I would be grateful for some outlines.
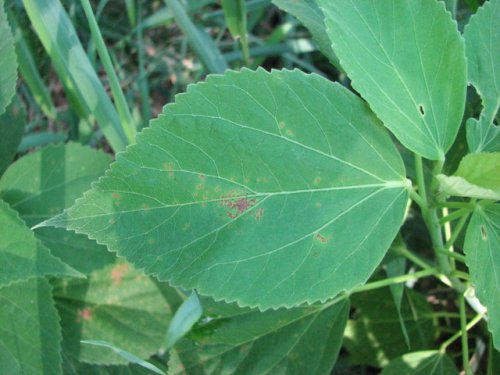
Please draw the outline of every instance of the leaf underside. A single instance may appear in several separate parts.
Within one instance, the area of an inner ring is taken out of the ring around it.
[[[384,255],[401,224],[408,196],[403,163],[390,138],[364,103],[349,91],[316,75],[308,75],[298,71],[258,71],[229,72],[222,76],[210,76],[205,83],[189,86],[188,93],[178,96],[175,104],[166,107],[163,114],[137,138],[137,144],[117,156],[117,161],[102,179],[88,193],[63,215],[48,221],[45,225],[63,226],[94,238],[148,273],[187,289],[197,288],[201,294],[266,309],[325,300],[366,281]]]
[[[488,327],[492,334],[495,348],[500,351],[500,295],[498,291],[500,290],[500,204],[496,203],[484,207],[478,206],[472,216],[466,232],[464,247],[464,251],[466,256],[466,263],[469,268],[472,283],[475,287],[476,295],[482,304],[488,308]]]
[[[500,88],[498,84],[500,80],[500,33],[497,28],[500,21],[500,0],[491,0],[486,2],[470,20],[464,31],[464,35],[466,46],[466,53],[468,65],[468,80],[475,87],[482,99],[483,108],[479,120],[471,119],[467,120],[467,139],[470,151],[475,153],[485,151],[500,151],[500,126],[494,124],[494,120],[498,115],[498,110],[500,106]]]
[[[466,66],[464,44],[455,23],[445,9],[444,3],[433,0],[391,0],[383,1],[361,0],[320,0],[333,49],[352,82],[353,87],[365,98],[373,110],[404,146],[429,159],[442,159],[455,140],[463,116],[466,90]]]

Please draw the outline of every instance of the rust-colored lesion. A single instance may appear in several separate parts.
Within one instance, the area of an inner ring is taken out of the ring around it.
[[[83,320],[85,321],[89,321],[92,320],[93,315],[93,311],[89,308],[85,308],[78,311],[77,322],[79,322]]]
[[[332,236],[330,235],[323,235],[319,233],[317,233],[314,235],[314,239],[318,242],[322,244],[327,244],[332,238]]]
[[[238,217],[256,204],[257,200],[253,198],[242,197],[239,192],[230,192],[229,194],[221,197],[222,199],[220,203],[221,206],[227,209],[226,213],[229,218],[234,219]]]
[[[129,266],[126,264],[121,264],[116,266],[112,269],[110,274],[113,284],[118,285],[122,282],[122,278],[129,272]]]

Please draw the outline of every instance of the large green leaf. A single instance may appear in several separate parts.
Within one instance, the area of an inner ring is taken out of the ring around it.
[[[29,375],[52,374],[56,375],[61,373],[61,363],[60,346],[61,336],[57,313],[51,295],[51,287],[45,279],[41,278],[17,283],[7,287],[0,288],[0,373],[11,375]]]
[[[326,375],[330,373],[340,349],[342,341],[342,334],[348,317],[349,305],[348,301],[341,301],[331,305],[315,306],[264,312],[220,306],[203,306],[211,318],[194,330],[191,340],[184,339],[171,353],[168,375],[193,374],[285,374],[290,375],[297,374]]]
[[[110,157],[103,152],[95,150],[73,143],[50,146],[23,157],[10,166],[0,181],[0,197],[9,203],[11,207],[17,210],[29,226],[35,225],[63,211],[65,207],[71,206],[77,198],[90,188],[91,182],[103,175],[110,162]],[[52,253],[80,271],[86,273],[113,262],[114,255],[106,250],[104,246],[97,244],[83,235],[79,235],[59,228],[40,228],[35,230],[35,234]]]
[[[13,97],[15,93],[17,77],[17,62],[12,32],[8,23],[4,7],[4,0],[0,0],[0,36],[1,34],[0,43],[0,115],[2,115]]]
[[[399,375],[403,374],[408,375],[458,375],[458,371],[453,362],[447,355],[438,351],[433,351],[424,351],[408,353],[391,361],[388,365],[381,373],[381,375]]]
[[[163,342],[171,316],[171,309],[158,287],[151,279],[135,269],[128,263],[118,262],[101,270],[93,272],[87,280],[75,280],[58,284],[54,291],[63,329],[63,349],[66,355],[80,361],[95,364],[125,364],[128,362],[110,349],[80,343],[81,340],[102,340],[136,355],[141,358],[148,358],[159,349]]]
[[[0,117],[0,178],[14,158],[17,152],[18,147],[21,141],[26,121],[26,112],[20,100],[15,96],[14,99],[8,106],[5,111]]]
[[[333,45],[333,49],[356,88],[383,122],[407,148],[429,159],[443,159],[445,153],[451,146],[456,136],[463,116],[466,90],[466,67],[464,43],[443,3],[435,0],[391,0],[383,1],[361,0],[318,0],[324,11],[329,35]]]
[[[339,62],[332,49],[331,42],[327,34],[325,25],[323,12],[318,5],[316,0],[291,1],[287,0],[272,0],[273,3],[282,9],[296,17],[308,28],[312,36],[322,52],[337,68],[341,68]]]
[[[276,71],[269,73],[261,69],[255,72],[247,70],[209,77],[206,83],[190,86],[188,93],[177,97],[177,103],[166,107],[163,115],[138,137],[137,144],[118,156],[111,169],[73,208],[44,224],[63,226],[96,239],[150,274],[187,289],[197,288],[200,293],[250,306],[265,308],[287,306],[327,299],[366,281],[383,257],[401,224],[408,196],[408,182],[405,178],[403,163],[389,137],[363,102],[347,90],[316,75],[307,75],[298,71]]]
[[[352,303],[357,309],[356,317],[348,322],[345,337],[344,344],[350,354],[350,363],[369,365],[377,367],[383,367],[392,359],[412,350],[423,350],[430,347],[435,333],[431,307],[421,295],[407,289],[399,312],[391,298],[389,288],[384,288],[360,294],[353,295],[351,299]],[[401,329],[401,318],[404,322],[410,341],[408,348],[406,339]]]
[[[500,0],[491,0],[486,2],[470,20],[464,31],[468,71],[468,79],[474,86],[482,98],[483,109],[479,120],[471,119],[467,120],[467,141],[472,152],[491,151],[500,151],[500,127],[493,124],[500,105],[500,69],[500,34],[497,29],[500,21]]]
[[[2,264],[2,272],[0,272],[0,286],[4,286],[16,282],[46,275],[57,276],[71,276],[78,277],[82,275],[50,254],[50,251],[37,240],[32,232],[19,217],[18,213],[10,208],[8,204],[0,199],[0,226],[1,230],[0,241],[0,264]]]
[[[500,204],[494,204],[484,205],[478,204],[472,216],[467,229],[464,246],[466,258],[466,263],[469,268],[472,284],[475,286],[476,294],[480,301],[488,310],[488,327],[492,334],[495,348],[500,351],[500,236]]]

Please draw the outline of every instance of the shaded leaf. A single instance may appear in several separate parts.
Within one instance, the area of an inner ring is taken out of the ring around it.
[[[297,18],[307,27],[315,41],[324,55],[331,61],[334,66],[340,69],[340,64],[332,48],[330,39],[328,36],[323,13],[316,0],[291,1],[287,0],[273,0],[272,2],[279,7]]]
[[[381,373],[381,375],[399,375],[403,374],[408,375],[458,375],[458,371],[455,366],[451,358],[445,354],[438,351],[422,351],[405,354],[393,360],[385,367]]]
[[[383,288],[368,292],[356,294],[351,297],[351,302],[357,309],[357,315],[355,319],[348,322],[345,334],[344,344],[350,354],[350,363],[369,365],[377,367],[383,367],[392,359],[407,352],[408,348],[400,324],[400,319],[403,319],[408,334],[411,338],[410,345],[410,350],[422,350],[431,346],[434,335],[434,326],[431,308],[422,296],[410,290],[406,289],[400,313],[391,299],[389,288]]]
[[[416,1],[408,0],[373,1],[369,0],[342,0],[336,1],[320,0],[325,16],[328,33],[333,44],[333,49],[352,82],[353,87],[364,97],[381,120],[407,148],[429,159],[444,159],[444,155],[455,139],[463,116],[466,90],[466,65],[463,41],[451,16],[445,9],[444,3],[433,0]]]
[[[168,375],[189,374],[285,374],[289,375],[298,374],[329,374],[334,364],[342,343],[342,336],[349,310],[348,301],[341,301],[331,305],[317,306],[262,312],[246,309],[236,309],[232,306],[212,309],[206,306],[206,312],[213,317],[200,324],[193,334],[192,340],[183,339],[171,353]]]
[[[31,227],[63,211],[64,208],[69,206],[90,187],[91,182],[103,175],[110,162],[110,157],[101,151],[93,150],[75,143],[50,146],[27,155],[21,158],[11,165],[0,181],[0,197],[6,201],[19,212],[21,217]],[[84,273],[88,273],[113,262],[115,256],[103,246],[96,243],[85,236],[55,228],[40,228],[35,230],[36,237],[56,255],[73,267]]]
[[[486,205],[477,204],[468,226],[465,238],[464,249],[466,257],[466,263],[469,268],[472,283],[475,287],[476,295],[480,301],[488,310],[488,327],[493,337],[493,342],[496,349],[500,351],[500,295],[498,292],[500,289],[500,204],[492,204]]]
[[[5,112],[0,117],[0,178],[4,172],[13,160],[16,154],[24,132],[24,128],[26,121],[26,111],[18,98],[14,96],[14,100],[7,107]]]
[[[94,238],[147,272],[186,289],[195,288],[202,294],[264,309],[325,300],[366,281],[383,257],[402,222],[408,195],[402,160],[387,134],[364,103],[349,91],[316,75],[307,75],[298,71],[245,71],[229,72],[223,76],[210,76],[205,83],[190,86],[188,93],[177,97],[177,102],[166,107],[163,115],[138,137],[137,144],[117,156],[117,161],[102,179],[74,207],[43,225],[64,226]]]
[[[38,241],[32,232],[19,217],[18,213],[10,208],[8,204],[0,199],[0,228],[1,232],[0,239],[0,264],[4,265],[0,274],[0,286],[8,285],[14,282],[26,280],[30,278],[48,275],[55,276],[68,276],[79,277],[83,276],[78,272],[62,262],[57,258],[51,255],[49,250]]]
[[[61,336],[57,313],[51,295],[51,287],[45,279],[41,278],[17,283],[7,287],[0,288],[0,374],[18,375],[61,374],[60,340]]]
[[[483,108],[479,120],[471,119],[467,120],[467,139],[469,148],[472,152],[491,151],[500,151],[500,127],[493,124],[500,105],[500,88],[496,82],[500,82],[500,34],[497,26],[500,21],[500,0],[489,0],[470,19],[464,31],[468,71],[468,79],[475,87],[482,99]]]
[[[446,176],[441,174],[436,176],[436,180],[439,182],[440,188],[440,192],[446,194],[446,195],[457,196],[485,199],[496,200],[500,199],[499,193],[488,189],[482,188],[476,185],[470,183],[462,177],[452,176]]]
[[[93,272],[87,280],[74,280],[67,283],[59,283],[54,291],[63,329],[63,349],[67,355],[80,361],[95,364],[124,364],[128,362],[113,351],[89,345],[81,345],[80,340],[102,340],[142,358],[147,358],[158,350],[162,344],[171,315],[170,307],[154,282],[127,263],[116,263],[101,270]]]
[[[11,101],[15,93],[17,77],[17,60],[14,45],[14,41],[11,29],[8,23],[4,7],[4,0],[0,0],[0,36],[1,34],[0,43],[0,116],[5,112],[6,108]]]
[[[405,285],[403,282],[398,284],[393,284],[389,286],[390,291],[397,311],[400,322],[401,328],[406,344],[409,349],[410,346],[410,339],[406,327],[404,319],[401,312],[401,305],[403,300],[403,296],[405,289]],[[393,259],[385,265],[385,271],[388,278],[400,276],[405,274],[406,268],[406,260],[404,257],[400,256]]]

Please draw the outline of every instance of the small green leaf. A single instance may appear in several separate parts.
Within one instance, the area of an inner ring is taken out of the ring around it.
[[[65,283],[59,283],[53,291],[61,318],[63,330],[63,349],[66,354],[86,363],[107,365],[128,363],[124,359],[112,351],[88,345],[81,345],[80,340],[102,340],[142,358],[148,358],[160,348],[172,314],[169,306],[163,297],[157,285],[149,278],[133,268],[129,263],[119,262],[98,271],[93,272],[87,280],[75,280]]]
[[[447,355],[438,351],[419,351],[405,354],[393,360],[385,367],[380,375],[458,375],[458,371],[453,362]]]
[[[468,79],[475,87],[482,99],[483,109],[479,119],[468,119],[467,124],[467,141],[472,152],[493,151],[500,151],[500,126],[493,124],[500,105],[500,69],[500,34],[497,29],[500,21],[500,0],[490,0],[485,3],[470,20],[464,31],[464,35],[466,46],[466,53],[468,65]]]
[[[349,312],[349,303],[344,300],[331,305],[321,305],[299,308],[262,312],[246,309],[238,309],[233,306],[216,306],[212,309],[204,305],[210,318],[199,324],[192,334],[192,340],[184,339],[172,350],[169,365],[169,375],[192,374],[283,374],[292,375],[296,374],[325,375],[330,374],[341,346],[343,333]]]
[[[333,51],[326,29],[323,12],[318,5],[316,0],[291,1],[287,0],[272,0],[273,3],[280,8],[291,14],[301,21],[309,30],[314,40],[318,45],[323,54],[331,61],[334,66],[340,69],[340,64],[336,56]]]
[[[44,278],[16,283],[0,289],[0,374],[9,374],[37,375],[44,374],[61,374],[61,363],[60,346],[61,336],[57,313],[51,295],[51,287]]]
[[[364,103],[348,90],[321,77],[296,71],[245,71],[229,72],[222,76],[210,76],[205,83],[190,86],[188,93],[177,97],[177,102],[166,107],[163,115],[138,137],[137,144],[117,156],[117,161],[102,179],[66,213],[43,224],[63,226],[94,238],[147,272],[186,289],[195,289],[202,294],[264,309],[325,300],[365,282],[384,256],[402,222],[408,197],[408,183],[401,158],[388,135]]]
[[[49,250],[38,241],[32,232],[19,217],[18,213],[12,209],[4,201],[0,200],[0,226],[2,233],[0,237],[0,264],[6,265],[0,273],[0,286],[4,286],[16,282],[26,280],[30,278],[48,275],[55,276],[63,276],[82,277],[83,275],[62,262],[57,258],[51,255]]]
[[[401,306],[403,299],[403,295],[405,290],[405,286],[404,282],[399,284],[394,284],[389,286],[393,301],[397,310],[401,328],[407,347],[410,348],[410,339],[408,334],[403,316],[401,312]],[[385,269],[388,278],[400,276],[405,274],[406,268],[406,260],[403,256],[399,256],[386,264]]]
[[[352,82],[353,87],[366,99],[372,109],[384,123],[407,148],[429,159],[444,159],[444,155],[454,142],[463,116],[466,90],[466,64],[463,40],[458,32],[456,24],[445,9],[444,3],[433,0],[389,0],[383,1],[361,0],[318,0],[325,14],[328,33],[333,44],[333,49]]]
[[[0,117],[0,178],[16,155],[18,147],[21,141],[26,121],[26,112],[20,100],[15,96],[14,99],[6,109],[6,110]]]
[[[11,101],[15,93],[17,77],[17,60],[14,45],[14,41],[11,29],[8,23],[4,7],[4,0],[0,0],[0,33],[1,37],[0,42],[0,116],[4,113],[6,108]]]
[[[493,337],[493,342],[496,349],[500,351],[500,295],[498,291],[500,290],[500,204],[491,204],[487,205],[477,205],[469,223],[465,237],[464,250],[466,257],[466,263],[469,268],[472,283],[475,287],[476,295],[480,301],[488,310],[488,327]]]
[[[11,165],[0,181],[0,197],[18,211],[22,219],[31,227],[63,211],[64,208],[69,206],[90,187],[91,182],[103,175],[111,160],[109,156],[102,152],[73,143],[49,146],[21,158]],[[103,246],[98,244],[84,236],[56,228],[40,228],[35,230],[35,236],[57,256],[73,267],[84,273],[88,273],[113,262],[115,256]]]
[[[438,175],[437,180],[439,181],[441,190],[448,195],[468,197],[483,199],[500,200],[500,153],[489,153],[467,154],[461,161],[457,170],[453,176]]]
[[[190,331],[192,327],[200,318],[203,312],[203,310],[198,297],[194,291],[187,300],[182,303],[182,304],[176,312],[172,320],[168,329],[165,341],[165,349],[167,350],[171,348],[183,337]]]
[[[344,344],[350,354],[350,363],[382,367],[388,364],[390,360],[407,352],[408,348],[400,324],[401,315],[408,333],[411,338],[410,346],[411,350],[422,350],[430,347],[434,336],[434,325],[431,308],[424,297],[410,290],[405,291],[403,302],[399,313],[391,298],[389,288],[385,288],[353,295],[350,300],[357,309],[356,318],[348,322],[344,340]]]

